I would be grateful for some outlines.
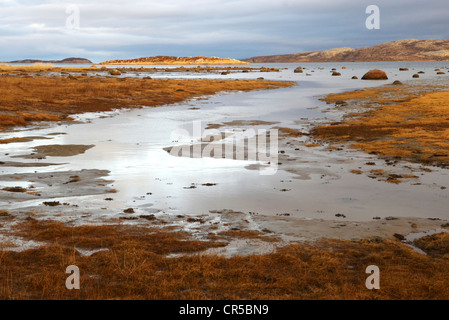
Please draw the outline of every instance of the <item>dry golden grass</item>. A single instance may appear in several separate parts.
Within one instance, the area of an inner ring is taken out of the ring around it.
[[[20,142],[26,142],[30,140],[25,138],[13,137],[15,138],[4,139],[0,139],[0,144],[4,144]]]
[[[289,128],[285,127],[280,127],[279,129],[278,127],[279,135],[279,136],[284,137],[299,137],[303,136],[308,135],[308,134],[298,129]]]
[[[112,248],[123,243],[133,242],[141,249],[145,249],[157,254],[179,253],[180,252],[186,253],[204,250],[211,247],[223,245],[219,243],[200,241],[186,241],[189,237],[188,233],[178,232],[174,233],[161,230],[157,228],[149,228],[132,226],[114,225],[81,226],[71,227],[58,222],[31,220],[15,226],[16,234],[26,239],[46,242],[71,247],[75,246],[87,249]]]
[[[334,94],[330,94],[320,100],[324,101],[329,104],[333,103],[337,103],[344,101],[350,101],[354,100],[360,102],[361,107],[362,106],[372,107],[374,105],[397,104],[397,103],[406,102],[424,95],[430,93],[447,90],[447,87],[443,85],[421,85],[417,86],[409,85],[394,86],[390,85],[371,88],[366,88],[362,90],[357,90],[338,93]]]
[[[382,169],[372,169],[374,170],[370,170],[370,173],[377,175],[383,175],[387,173],[388,172]]]
[[[304,144],[306,145],[304,146],[309,148],[321,146],[319,143],[308,143],[310,144]]]
[[[58,121],[66,119],[71,115],[88,112],[107,111],[115,109],[140,107],[145,106],[156,106],[178,102],[203,95],[210,95],[222,91],[247,91],[259,89],[267,89],[293,86],[293,82],[264,81],[254,80],[177,80],[129,78],[104,78],[100,77],[90,78],[82,77],[74,79],[62,77],[3,75],[0,78],[0,129],[13,126],[23,126],[35,121]]]
[[[214,246],[222,246],[221,242],[205,242],[192,240],[182,233],[168,232],[121,225],[69,227],[56,222],[39,222],[31,220],[19,225],[17,232],[27,239],[33,239],[46,242],[47,246],[22,252],[0,251],[0,298],[5,299],[447,299],[449,295],[449,259],[420,255],[397,241],[359,241],[323,240],[314,244],[290,245],[268,255],[236,256],[229,258],[219,256],[187,255],[176,257],[166,257],[171,253],[195,253]],[[65,268],[69,265],[79,266],[81,275],[81,290],[66,290],[65,285]],[[381,290],[368,291],[365,286],[367,265],[377,265],[381,272]],[[88,256],[81,256],[74,247],[91,249],[108,248]]]
[[[56,66],[50,63],[33,63],[35,64],[24,66],[20,66],[4,64],[0,64],[0,72],[12,74],[22,74],[24,75],[28,73],[45,73],[64,72],[62,73],[75,72],[79,73],[82,72],[94,72],[103,70],[93,65],[89,67],[64,67]]]
[[[122,60],[111,60],[99,63],[101,65],[134,65],[183,65],[199,65],[197,64],[206,65],[230,65],[239,64],[248,65],[251,63],[237,60],[229,58],[205,57],[206,56],[186,57],[160,56],[153,57],[146,57],[134,59]]]
[[[423,250],[430,255],[436,257],[443,257],[447,259],[449,258],[449,233],[440,233],[438,234],[432,235],[421,238],[414,241],[414,245]]]
[[[325,126],[320,126],[311,131],[313,135],[331,143],[354,142],[351,147],[373,154],[399,158],[428,165],[449,165],[449,91],[429,93],[432,87],[426,87],[422,90],[399,91],[394,87],[383,87],[362,91],[356,91],[332,96],[326,101],[331,102],[339,98],[346,98],[367,105],[374,104],[371,108],[355,117],[351,114],[351,119]],[[434,91],[439,91],[441,88],[435,86]],[[399,99],[404,102],[395,103]],[[383,106],[376,105],[382,102]]]

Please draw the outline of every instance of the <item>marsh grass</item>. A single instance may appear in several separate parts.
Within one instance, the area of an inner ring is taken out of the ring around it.
[[[17,235],[47,243],[44,247],[18,252],[0,250],[0,298],[5,299],[447,299],[449,295],[449,259],[442,257],[425,256],[415,252],[398,241],[380,240],[349,241],[339,240],[323,240],[308,244],[294,244],[281,248],[275,253],[264,255],[236,256],[229,258],[221,256],[200,254],[204,249],[225,245],[220,241],[199,241],[190,238],[187,234],[164,230],[154,230],[141,227],[118,225],[88,226],[68,226],[57,222],[29,220],[18,225],[16,229]],[[81,290],[66,290],[65,285],[65,267],[74,264],[81,269]],[[372,291],[365,289],[366,267],[375,264],[381,269],[381,289]],[[76,248],[93,249],[108,249],[86,256],[80,255]],[[172,253],[183,253],[179,256],[169,257]],[[255,234],[247,234],[252,238]]]
[[[100,77],[78,77],[23,76],[7,74],[0,76],[0,129],[15,126],[23,126],[36,121],[55,121],[68,120],[70,115],[88,112],[99,112],[125,108],[139,108],[145,106],[151,107],[179,102],[204,95],[211,95],[221,91],[245,91],[285,87],[295,85],[291,82],[240,80],[233,81],[223,80],[178,80]]]
[[[449,259],[449,233],[440,233],[420,238],[414,241],[414,245],[415,245],[426,252],[432,256],[437,257],[441,257]]]
[[[443,90],[439,87],[428,87],[419,88],[398,89],[394,87],[382,87],[330,95],[325,100],[330,103],[344,99],[365,107],[367,109],[356,115],[351,113],[344,121],[314,128],[311,133],[316,137],[328,142],[335,143],[350,142],[352,148],[362,150],[368,153],[430,165],[436,165],[449,166],[449,92]]]

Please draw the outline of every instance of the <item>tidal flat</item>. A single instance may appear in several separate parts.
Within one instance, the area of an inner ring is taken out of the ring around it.
[[[134,67],[114,77],[105,70],[2,70],[0,188],[1,254],[0,297],[7,299],[396,299],[447,299],[447,241],[445,231],[448,226],[447,155],[447,79],[443,77],[410,81],[402,72],[398,77],[405,85],[393,86],[394,70],[387,81],[353,81],[349,79],[369,67],[357,65],[337,66],[343,78],[332,77],[329,71],[337,64],[307,65],[303,74],[293,74],[293,66],[281,65],[225,72],[208,67],[207,72],[169,70],[156,74]],[[193,121],[200,121],[202,130],[216,129],[224,140],[242,130],[276,129],[279,133],[277,173],[269,176],[259,175],[266,164],[256,159],[236,160],[227,158],[174,156],[166,151],[174,146],[203,144],[202,137],[194,134],[183,140],[170,134],[178,129],[191,130]],[[83,290],[76,293],[65,291],[65,265],[76,264],[83,270]],[[365,288],[365,267],[378,264],[384,275],[381,291],[373,292]],[[415,282],[402,286],[404,274],[413,274]],[[419,66],[427,71],[435,66]]]

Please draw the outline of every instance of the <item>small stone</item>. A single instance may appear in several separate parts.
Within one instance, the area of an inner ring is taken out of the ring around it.
[[[393,236],[399,240],[402,241],[406,240],[404,239],[406,238],[402,235],[397,233],[396,232]]]

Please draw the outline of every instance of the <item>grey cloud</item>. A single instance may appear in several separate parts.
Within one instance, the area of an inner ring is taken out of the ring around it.
[[[186,1],[180,0],[158,1],[87,1],[34,1],[0,0],[0,61],[29,57],[62,58],[68,55],[81,55],[98,61],[106,59],[146,56],[157,54],[186,55],[214,55],[239,58],[269,54],[276,54],[325,49],[341,46],[359,47],[404,38],[448,38],[448,18],[449,12],[445,0],[399,0],[394,2],[385,0],[370,1],[366,0],[311,1],[301,0],[200,0]],[[381,10],[381,30],[368,31],[364,25],[366,17],[365,8],[371,4],[377,4]],[[65,10],[69,4],[76,4],[80,11],[80,30],[68,30],[65,25],[67,15]]]

